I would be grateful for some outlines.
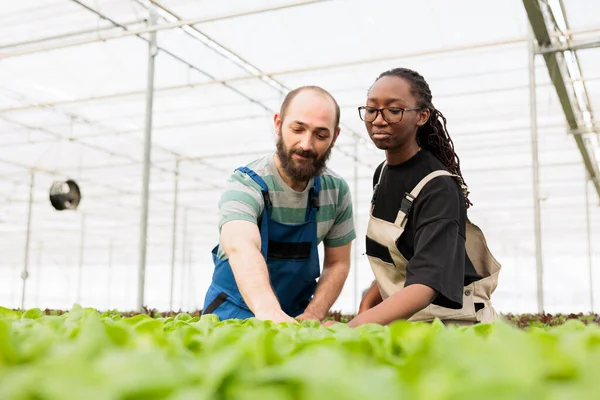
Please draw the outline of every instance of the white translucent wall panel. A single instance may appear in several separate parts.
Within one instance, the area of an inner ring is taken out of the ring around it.
[[[585,0],[569,0],[563,2],[568,20],[569,25],[573,30],[577,30],[593,28],[598,28],[598,22],[589,16],[600,12],[600,4],[596,2],[589,2]]]

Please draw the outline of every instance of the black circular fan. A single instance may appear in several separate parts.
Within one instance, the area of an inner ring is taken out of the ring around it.
[[[81,199],[81,193],[79,187],[75,181],[70,179],[65,181],[58,181],[53,183],[50,189],[50,200],[52,205],[55,209],[60,211],[65,210],[73,210],[77,208]]]

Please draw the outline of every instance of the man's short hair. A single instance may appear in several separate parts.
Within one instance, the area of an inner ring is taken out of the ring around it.
[[[288,108],[293,99],[301,92],[307,90],[311,90],[321,94],[331,99],[334,103],[336,112],[335,121],[335,125],[334,129],[336,132],[339,127],[340,118],[340,114],[341,114],[339,105],[333,96],[326,90],[318,86],[310,85],[302,86],[292,90],[285,97],[282,103],[280,110],[280,117],[283,122]]]

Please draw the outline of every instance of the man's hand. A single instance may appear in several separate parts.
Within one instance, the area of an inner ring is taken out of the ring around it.
[[[374,299],[365,297],[360,303],[358,314],[361,314],[366,311],[372,308],[378,304]]]
[[[363,298],[360,303],[358,314],[361,314],[366,311],[376,306],[382,302],[382,298],[376,281],[373,282],[365,294]]]
[[[335,324],[339,324],[340,323],[334,320],[329,320],[322,324],[323,327],[327,327],[331,326]]]
[[[337,299],[343,287],[350,268],[351,242],[345,245],[334,247],[329,247],[325,246],[324,253],[323,271],[318,281],[314,295],[303,314],[309,314],[318,318],[310,318],[313,319],[322,320],[326,315],[330,308]]]
[[[297,324],[299,323],[296,320],[288,315],[280,309],[272,309],[264,311],[260,310],[255,314],[256,318],[260,320],[269,320],[275,323],[286,322],[291,322]]]
[[[305,312],[297,316],[296,318],[302,320],[315,320],[319,322],[321,321],[321,318],[314,314],[309,311],[305,311]]]

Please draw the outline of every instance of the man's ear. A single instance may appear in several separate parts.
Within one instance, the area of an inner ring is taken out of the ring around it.
[[[281,129],[282,121],[281,117],[279,113],[275,113],[274,116],[274,124],[275,132],[277,135],[281,135]]]
[[[417,121],[417,125],[420,126],[422,126],[426,124],[430,116],[430,110],[427,108],[425,108],[425,109],[419,112],[419,120]]]
[[[334,146],[338,138],[341,131],[342,130],[338,127],[335,133],[334,134],[334,138],[331,146]]]

